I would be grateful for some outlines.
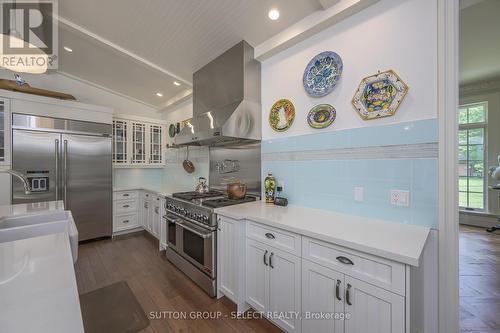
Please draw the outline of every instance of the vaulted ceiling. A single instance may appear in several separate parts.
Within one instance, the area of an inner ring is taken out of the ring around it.
[[[335,3],[337,1],[317,0],[150,0],[146,1],[128,0],[59,0],[60,30],[60,71],[83,79],[139,100],[156,107],[160,107],[176,96],[182,95],[190,88],[192,73],[233,45],[243,39],[256,46],[312,13],[322,9],[325,2]],[[267,14],[270,8],[279,8],[280,18],[276,21],[269,20]],[[70,47],[74,52],[63,51],[64,46]],[[174,80],[182,84],[179,86],[173,85]],[[156,96],[156,92],[161,92],[163,97]]]

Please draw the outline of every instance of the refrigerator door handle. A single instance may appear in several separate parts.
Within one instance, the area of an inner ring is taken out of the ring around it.
[[[67,206],[67,165],[68,145],[68,141],[66,140],[64,140],[64,157],[63,164],[64,162],[63,170],[64,190],[64,200],[65,208],[67,209],[66,204]]]
[[[59,199],[59,195],[58,197],[59,191],[59,149],[60,151],[59,143],[59,139],[55,139],[55,200],[58,201]]]

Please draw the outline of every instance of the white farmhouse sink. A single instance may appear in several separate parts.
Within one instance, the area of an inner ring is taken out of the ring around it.
[[[78,232],[70,211],[52,211],[43,213],[5,217],[0,218],[0,243],[9,242],[34,237],[51,234],[64,232],[68,232],[74,263],[77,259],[78,239]]]

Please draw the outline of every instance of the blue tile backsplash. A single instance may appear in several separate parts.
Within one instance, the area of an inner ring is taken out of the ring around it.
[[[437,119],[432,119],[413,122],[322,133],[269,140],[263,142],[263,178],[269,171],[274,174],[279,183],[284,182],[285,190],[282,194],[293,204],[338,212],[382,219],[389,221],[437,228],[438,163],[437,158],[407,158],[304,160],[268,161],[264,155],[270,153],[301,151],[319,151],[327,149],[431,143],[438,143]],[[410,205],[406,207],[390,205],[390,193],[392,189],[410,191]],[[354,201],[354,187],[364,187],[364,200],[360,202]]]

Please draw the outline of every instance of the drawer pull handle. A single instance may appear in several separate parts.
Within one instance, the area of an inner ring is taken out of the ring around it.
[[[128,194],[123,194],[124,197],[128,197],[130,195]]]
[[[266,250],[263,257],[264,263],[267,267],[268,266],[267,257],[268,250]]]
[[[336,285],[336,296],[337,300],[342,301],[341,297],[340,296],[340,288],[341,280],[338,279]]]
[[[155,213],[158,214],[159,214],[159,207],[155,207]]]
[[[123,205],[123,208],[129,208],[131,206],[127,205]]]
[[[131,221],[127,220],[124,220],[123,223],[129,223]]]
[[[352,286],[349,284],[347,284],[346,293],[346,303],[351,306],[352,304],[350,300],[350,290]]]
[[[342,256],[339,256],[335,258],[337,259],[337,260],[343,264],[350,265],[354,265],[353,261],[346,257]]]
[[[272,251],[269,258],[269,265],[271,268],[275,268],[274,267],[272,264],[272,259],[274,255],[274,254]]]
[[[275,236],[271,233],[266,233],[265,236],[269,239],[275,239]]]

